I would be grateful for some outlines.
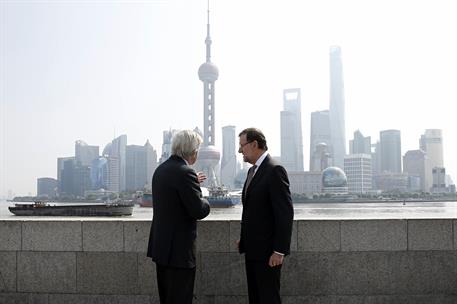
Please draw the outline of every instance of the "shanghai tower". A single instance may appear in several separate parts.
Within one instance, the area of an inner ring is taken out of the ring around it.
[[[330,100],[329,111],[330,125],[331,143],[333,154],[333,165],[343,169],[344,163],[344,157],[346,153],[345,126],[345,108],[344,89],[343,74],[341,54],[341,50],[339,46],[332,46],[330,49]]]

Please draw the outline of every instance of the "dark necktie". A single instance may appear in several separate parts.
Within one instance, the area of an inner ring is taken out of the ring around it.
[[[246,181],[245,192],[247,191],[248,187],[252,180],[254,176],[255,172],[255,169],[258,167],[255,165],[253,165],[249,170]]]

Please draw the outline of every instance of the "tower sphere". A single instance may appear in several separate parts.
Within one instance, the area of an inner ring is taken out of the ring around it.
[[[198,158],[201,163],[205,165],[212,165],[216,166],[218,163],[220,159],[220,152],[217,147],[210,145],[212,146],[201,147],[198,153]]]
[[[218,79],[219,71],[216,65],[213,64],[209,62],[205,62],[200,66],[198,71],[199,79],[202,81],[208,81],[212,82],[217,80]]]

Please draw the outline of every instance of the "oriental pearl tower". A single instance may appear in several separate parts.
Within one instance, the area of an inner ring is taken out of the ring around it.
[[[220,151],[215,146],[215,82],[218,78],[219,72],[217,67],[211,61],[211,45],[212,41],[210,35],[209,8],[209,4],[208,6],[207,36],[205,40],[206,48],[206,62],[201,65],[198,70],[199,79],[203,82],[204,92],[204,113],[203,146],[199,152],[196,167],[198,171],[203,171],[206,175],[208,179],[205,183],[210,187],[219,186],[219,182],[217,173],[220,159]]]

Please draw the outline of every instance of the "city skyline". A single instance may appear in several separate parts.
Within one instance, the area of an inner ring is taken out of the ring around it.
[[[57,157],[71,156],[74,140],[80,139],[90,144],[105,144],[119,134],[128,134],[129,141],[137,143],[149,139],[154,149],[161,150],[163,129],[203,128],[201,102],[201,83],[195,75],[204,55],[204,39],[206,32],[206,1],[187,3],[183,1],[157,1],[129,4],[116,1],[92,4],[83,2],[1,3],[1,134],[1,171],[0,196],[5,196],[9,188],[19,195],[35,191],[37,177],[55,177]],[[457,111],[457,37],[456,2],[442,0],[430,5],[424,3],[387,1],[380,4],[369,0],[365,3],[326,1],[316,4],[285,1],[277,5],[254,1],[248,3],[211,1],[211,29],[213,58],[221,70],[217,95],[216,147],[222,145],[221,127],[235,124],[238,132],[245,127],[256,126],[265,132],[272,155],[280,156],[280,130],[279,113],[282,107],[282,91],[288,88],[301,88],[304,163],[308,165],[309,155],[310,112],[327,110],[329,102],[328,48],[333,45],[341,46],[343,54],[346,113],[346,140],[358,129],[376,143],[381,130],[396,129],[401,131],[402,153],[419,148],[419,139],[426,129],[442,129],[446,172],[457,179],[457,123],[454,116]],[[258,5],[262,5],[262,14],[256,14]]]

